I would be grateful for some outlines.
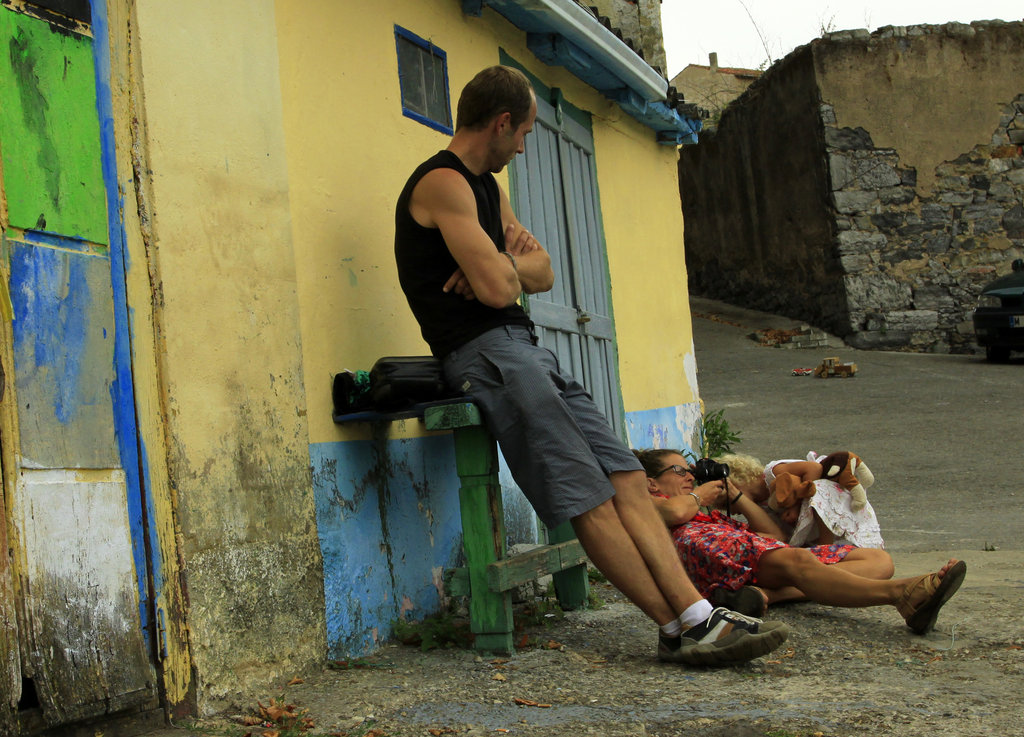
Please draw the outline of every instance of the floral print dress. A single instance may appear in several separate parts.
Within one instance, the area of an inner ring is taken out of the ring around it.
[[[764,554],[776,549],[790,547],[785,543],[758,535],[744,523],[716,510],[700,511],[691,521],[669,529],[678,554],[690,578],[703,597],[708,598],[715,589],[722,588],[736,590],[745,585],[755,584],[759,561]],[[841,561],[855,546],[837,544],[811,547],[810,551],[823,563],[829,565]],[[664,498],[669,498],[661,494],[652,494]]]

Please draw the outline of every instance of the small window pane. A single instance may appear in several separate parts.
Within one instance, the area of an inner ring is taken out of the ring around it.
[[[445,53],[428,42],[396,26],[395,27],[400,87],[404,114],[425,124],[451,134],[451,122],[450,103],[448,91]]]

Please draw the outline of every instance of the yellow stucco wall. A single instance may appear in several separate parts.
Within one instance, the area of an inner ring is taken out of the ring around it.
[[[487,9],[479,19],[464,15],[457,3],[439,4],[407,0],[390,3],[386,13],[353,13],[334,1],[297,4],[281,0],[277,3],[285,133],[299,293],[311,442],[360,437],[366,428],[338,429],[330,419],[330,376],[342,369],[367,369],[378,356],[427,352],[398,284],[393,258],[393,207],[404,181],[418,163],[447,144],[449,137],[401,115],[393,25],[427,37],[447,53],[453,110],[462,86],[481,68],[498,62],[497,43],[549,86],[560,88],[570,103],[594,113],[595,155],[609,255],[626,411],[690,402],[696,397],[687,382],[663,381],[664,368],[647,360],[656,339],[660,355],[671,362],[692,351],[674,148],[654,144],[654,134],[565,70],[543,64],[525,47],[525,34]],[[667,313],[679,316],[673,331],[652,330],[651,317]],[[651,284],[654,273],[663,284]],[[415,422],[404,431],[416,433]],[[498,179],[508,186],[504,171]],[[645,258],[634,258],[640,247]]]
[[[165,462],[176,494],[177,544],[190,605],[186,614],[200,711],[209,711],[250,686],[282,678],[323,657],[325,640],[321,575],[310,478],[304,385],[302,381],[295,260],[293,253],[273,2],[191,0],[173,3],[137,3],[134,43],[138,48],[139,78],[136,143],[145,156],[141,168],[146,252],[133,254],[132,271],[146,269],[153,295],[154,360],[167,446],[149,448],[150,463]],[[140,374],[151,368],[139,351],[134,362]]]
[[[155,496],[166,579],[180,580],[188,595],[169,584],[172,648],[164,669],[171,705],[194,695],[200,711],[209,711],[256,684],[268,683],[325,655],[323,585],[310,471],[309,444],[366,439],[369,428],[340,428],[331,421],[330,378],[338,370],[368,368],[379,355],[427,352],[399,287],[393,257],[393,207],[405,179],[419,162],[448,143],[449,137],[401,115],[394,36],[395,22],[447,51],[453,105],[463,85],[482,67],[499,62],[499,45],[576,107],[592,112],[598,180],[602,201],[626,412],[693,403],[696,391],[681,365],[693,359],[674,148],[654,144],[654,134],[563,69],[546,67],[526,47],[524,34],[487,9],[481,19],[463,15],[459,3],[394,0],[383,11],[327,0],[136,3],[114,0],[112,17],[132,39],[117,61],[125,75],[120,111],[119,161],[127,188],[135,160],[137,214],[128,220],[130,304],[133,308],[140,428]],[[418,422],[393,424],[395,437],[422,435]]]
[[[598,171],[618,342],[620,378],[626,412],[672,406],[698,400],[697,392],[691,319],[683,243],[683,223],[676,176],[677,149],[651,143],[654,134],[623,114],[616,125],[595,125],[595,146],[598,152]]]
[[[393,255],[393,205],[408,175],[419,160],[447,145],[446,135],[401,116],[393,24],[396,18],[414,31],[418,27],[446,27],[452,36],[434,41],[451,53],[454,39],[470,37],[456,44],[487,64],[484,54],[494,50],[480,44],[476,52],[458,4],[394,2],[388,12],[353,12],[347,4],[323,0],[304,3],[282,1],[277,4],[285,137],[289,163],[292,232],[297,251],[297,271],[304,352],[303,360],[308,394],[310,438],[313,442],[358,437],[366,428],[338,429],[331,420],[330,376],[344,369],[368,369],[378,356],[428,353],[399,287]],[[437,13],[448,14],[440,24],[435,20]]]

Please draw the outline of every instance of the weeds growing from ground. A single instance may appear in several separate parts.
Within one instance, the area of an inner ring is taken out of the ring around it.
[[[740,442],[740,432],[732,429],[724,416],[724,408],[717,411],[705,414],[702,420],[702,432],[701,457],[708,458],[713,458],[732,451],[734,445]]]

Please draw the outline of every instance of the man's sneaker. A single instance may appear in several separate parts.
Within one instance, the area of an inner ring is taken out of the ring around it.
[[[667,662],[713,666],[741,663],[765,655],[780,646],[788,637],[789,627],[782,622],[767,621],[745,616],[724,608],[716,608],[707,620],[690,628],[675,638],[659,636],[658,659]]]

